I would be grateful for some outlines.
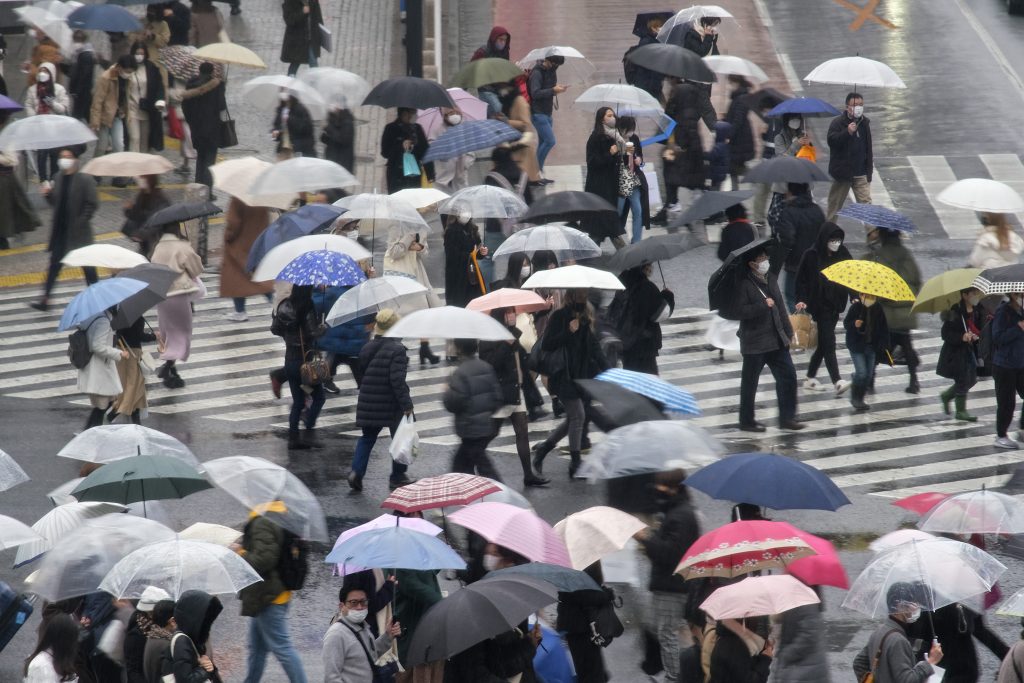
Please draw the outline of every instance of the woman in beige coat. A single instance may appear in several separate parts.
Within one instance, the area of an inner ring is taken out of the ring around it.
[[[171,223],[165,225],[151,257],[151,262],[165,265],[180,274],[173,284],[166,299],[157,305],[159,337],[164,347],[160,357],[165,363],[156,372],[167,388],[181,388],[185,384],[178,374],[175,365],[177,361],[187,360],[190,354],[193,321],[192,302],[200,288],[198,278],[203,271],[203,263],[192,247],[180,223]]]
[[[269,301],[273,290],[273,282],[252,282],[246,268],[249,251],[257,238],[269,224],[270,220],[269,210],[263,207],[256,207],[246,204],[236,197],[232,197],[227,210],[222,257],[219,296],[233,298],[234,310],[226,315],[227,320],[242,322],[247,320],[245,301],[247,296],[264,295]]]
[[[88,363],[78,371],[77,388],[79,392],[87,394],[92,408],[84,429],[103,424],[104,415],[109,406],[122,391],[122,387],[116,364],[118,360],[127,357],[128,352],[116,349],[113,344],[114,336],[110,321],[110,312],[106,311],[79,326],[86,334],[91,355]]]
[[[538,135],[532,123],[530,105],[520,93],[517,86],[513,83],[501,85],[498,94],[501,102],[506,123],[522,133],[523,137],[513,144],[515,151],[513,157],[523,172],[527,174],[528,179],[531,184],[540,183],[543,179],[537,157]]]
[[[394,229],[389,235],[387,247],[384,258],[384,275],[397,275],[415,279],[426,288],[426,307],[441,307],[440,301],[433,290],[424,263],[428,247],[427,242],[417,233],[408,233]],[[432,365],[437,364],[441,359],[431,352],[428,340],[421,340],[419,354],[421,366],[429,362]],[[411,310],[403,308],[402,315],[407,314]]]

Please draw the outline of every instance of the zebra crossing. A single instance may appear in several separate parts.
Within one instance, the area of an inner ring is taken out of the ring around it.
[[[956,492],[1003,484],[1010,471],[1024,459],[1024,451],[997,451],[992,447],[995,398],[991,381],[983,381],[972,391],[968,407],[982,418],[974,424],[955,421],[941,412],[936,394],[949,383],[932,373],[941,343],[935,333],[918,333],[915,344],[922,358],[921,395],[906,394],[906,368],[880,366],[870,413],[854,414],[846,398],[829,391],[799,391],[800,417],[808,426],[799,433],[778,431],[773,379],[765,372],[757,394],[757,417],[769,427],[763,435],[740,432],[735,425],[742,358],[736,353],[708,349],[704,336],[711,317],[702,309],[679,310],[663,326],[665,342],[659,360],[661,377],[693,392],[704,413],[693,421],[720,437],[731,451],[778,450],[827,471],[840,486],[892,499],[924,491]],[[286,430],[290,400],[272,398],[267,373],[282,364],[282,342],[269,334],[270,306],[261,300],[250,299],[248,322],[227,322],[223,316],[232,309],[230,300],[210,298],[197,302],[192,357],[179,367],[187,386],[169,391],[154,377],[149,382],[150,413],[229,423],[234,431]],[[0,305],[0,395],[29,400],[60,399],[85,408],[89,402],[75,390],[76,374],[66,360],[66,334],[54,332],[62,305],[78,290],[75,283],[58,287],[53,312],[42,315],[24,305],[37,294],[34,289],[8,290]],[[409,382],[422,443],[452,448],[459,442],[441,402],[450,368],[444,365],[421,367],[411,347]],[[345,365],[336,381],[343,393],[329,397],[318,425],[333,434],[359,437],[354,418],[357,395]],[[507,425],[490,446],[495,457],[515,457],[515,439]],[[550,416],[530,424],[533,442],[542,438],[557,422]],[[793,356],[802,381],[808,356],[798,352]],[[841,370],[847,378],[852,368],[840,351]],[[216,275],[206,275],[207,285],[215,285]],[[593,432],[592,441],[599,442],[603,435]]]

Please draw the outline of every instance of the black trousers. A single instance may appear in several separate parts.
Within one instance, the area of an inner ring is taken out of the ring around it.
[[[818,344],[809,361],[807,372],[807,377],[814,378],[823,360],[825,364],[831,381],[834,385],[841,379],[836,352],[836,338],[835,331],[838,320],[838,313],[830,312],[813,316],[818,332]]]
[[[577,683],[607,683],[609,679],[604,664],[602,648],[593,643],[588,634],[567,633],[565,638],[573,661],[577,676]]]
[[[44,299],[48,299],[59,274],[63,267],[61,261],[63,254],[59,255],[51,252],[50,260],[44,287]],[[97,270],[93,267],[86,266],[82,268],[87,284],[91,285],[98,281]]]
[[[196,147],[197,158],[196,159],[195,182],[212,187],[213,179],[209,167],[216,162],[217,150],[217,146],[211,147]]]
[[[1016,399],[1019,395],[1024,400],[1024,369],[1009,368],[993,365],[992,371],[995,387],[995,393],[997,402],[996,417],[997,436],[1006,438],[1008,428],[1012,421],[1016,406]],[[1022,412],[1020,428],[1024,430],[1024,412]]]
[[[486,437],[470,438],[462,438],[461,443],[455,453],[452,464],[451,471],[478,475],[501,481],[500,476],[485,452],[494,435]]]
[[[648,351],[644,351],[640,353],[632,353],[627,351],[623,351],[621,357],[623,369],[655,375],[658,375],[657,356],[652,354]]]
[[[775,380],[780,423],[795,419],[797,402],[796,390],[797,384],[795,370],[788,348],[759,354],[744,354],[741,376],[740,408],[739,412],[740,424],[750,424],[754,422],[754,404],[761,371],[767,364]]]

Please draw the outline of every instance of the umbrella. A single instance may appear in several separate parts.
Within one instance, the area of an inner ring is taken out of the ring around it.
[[[912,233],[916,231],[914,223],[907,217],[891,209],[879,205],[856,203],[848,203],[838,211],[838,215],[851,218],[873,226],[884,228],[901,232]]]
[[[790,563],[786,567],[786,572],[795,577],[805,584],[811,586],[827,585],[846,590],[850,586],[845,570],[833,544],[825,539],[802,531],[800,537],[807,542],[817,554],[802,558]]]
[[[549,524],[531,511],[503,503],[488,502],[467,506],[449,516],[450,521],[477,533],[490,542],[508,549],[532,561],[545,562],[566,567],[572,566],[568,551],[560,538]]]
[[[478,185],[461,189],[438,206],[438,214],[457,215],[467,210],[474,219],[481,218],[489,218],[506,219],[515,218],[525,213],[528,207],[524,201],[516,194],[503,188],[489,185]]]
[[[906,85],[898,75],[888,66],[884,63],[858,56],[831,59],[817,66],[804,78],[807,82],[816,83],[846,85],[856,87],[862,86],[905,89]]]
[[[610,290],[625,290],[624,285],[612,274],[602,270],[579,265],[570,265],[551,269],[535,272],[520,286],[524,289],[537,289],[541,288],[558,289],[573,289],[571,288]]]
[[[501,58],[485,58],[472,61],[461,69],[451,80],[451,86],[466,89],[474,89],[491,84],[510,81],[524,74],[524,71],[508,60]]]
[[[529,510],[534,509],[529,501],[520,493],[502,482],[484,477],[477,477],[496,486],[496,490],[474,500],[470,504],[482,502],[498,502],[505,503]],[[462,505],[447,505],[443,507],[432,509],[434,516],[443,519],[456,510],[461,509]],[[459,475],[463,476],[476,476],[474,475]],[[429,515],[431,511],[427,511]]]
[[[762,110],[768,110],[787,100],[791,99],[791,96],[780,92],[774,88],[768,87],[764,87],[742,96],[742,100],[758,117],[763,119],[766,117]]]
[[[767,184],[776,183],[800,183],[804,184],[831,181],[831,177],[815,164],[805,159],[786,156],[779,156],[763,161],[746,173],[742,182]]]
[[[451,473],[443,475],[424,478],[408,485],[396,488],[381,505],[382,508],[394,509],[407,514],[428,509],[457,505],[466,505],[486,495],[500,491],[497,483],[484,477],[461,473]]]
[[[127,508],[123,505],[101,502],[73,502],[58,506],[49,511],[32,525],[32,530],[39,535],[38,540],[20,546],[15,559],[14,567],[16,568],[34,560],[52,548],[61,539],[88,520],[108,514],[124,512]]]
[[[936,197],[937,201],[947,205],[979,212],[1004,213],[1016,213],[1024,211],[1024,198],[1014,189],[1008,185],[994,180],[978,178],[970,178],[956,181],[941,191]]]
[[[805,463],[776,453],[741,453],[726,457],[705,467],[687,478],[686,484],[717,499],[753,504],[779,510],[804,509],[835,510],[851,502],[825,473]]]
[[[431,142],[428,151],[421,161],[425,163],[433,161],[454,159],[473,151],[492,148],[504,143],[519,140],[524,134],[504,122],[492,119],[474,121],[466,121],[451,127]]]
[[[402,200],[418,210],[426,209],[435,205],[449,198],[450,195],[438,189],[432,187],[430,188],[406,188],[393,193],[389,196]]]
[[[639,531],[647,527],[645,523],[633,516],[614,508],[605,506],[594,506],[572,514],[554,525],[554,529],[566,545],[574,568],[582,570],[606,556],[622,550]]]
[[[479,312],[451,306],[445,306],[416,311],[401,319],[383,336],[401,338],[432,339],[477,339],[481,341],[498,341],[513,340],[513,336],[504,325],[487,315]]]
[[[694,53],[679,45],[660,43],[654,43],[641,46],[631,52],[626,58],[634,64],[664,75],[702,83],[712,83],[717,81],[717,76],[703,60]]]
[[[687,549],[675,572],[687,579],[710,577],[722,577],[731,578],[752,572],[775,568],[784,568],[791,562],[816,553],[802,537],[803,532],[784,522],[750,520],[733,522],[703,535]]]
[[[442,532],[442,528],[424,519],[413,517],[399,517],[389,514],[383,514],[369,522],[347,530],[340,535],[334,545],[334,549],[352,538],[367,531],[397,527],[435,537]],[[343,576],[368,569],[369,568],[351,564],[339,564],[336,568],[337,575]]]
[[[944,313],[961,300],[960,290],[972,288],[976,278],[983,272],[979,268],[960,268],[944,272],[926,281],[919,292],[912,308],[911,312]]]
[[[617,216],[617,209],[605,199],[593,193],[582,191],[562,191],[552,193],[535,200],[526,213],[519,218],[519,223],[538,224],[562,221],[578,221],[586,217],[597,217],[601,215],[610,213]]]
[[[60,148],[85,144],[96,140],[96,135],[83,123],[69,116],[46,114],[39,114],[14,121],[6,125],[0,135],[0,149],[8,151],[17,151]]]
[[[362,193],[345,197],[334,203],[335,207],[346,209],[346,219],[359,219],[361,224],[372,221],[374,229],[377,222],[397,223],[403,230],[424,233],[431,233],[431,228],[414,206],[408,202],[393,195],[374,193]]]
[[[365,280],[366,276],[355,260],[346,254],[327,250],[314,250],[299,255],[285,266],[274,279],[300,285],[331,286],[353,286]]]
[[[252,511],[265,516],[303,539],[320,542],[327,540],[326,522],[322,508],[316,496],[293,474],[286,469],[262,458],[247,456],[228,456],[204,462],[204,467],[211,482]],[[279,500],[286,509],[266,504]]]
[[[343,69],[330,67],[316,67],[305,70],[299,79],[321,95],[324,100],[331,104],[335,104],[345,109],[349,109],[362,102],[371,89],[369,83],[362,77],[354,73]]]
[[[217,544],[226,547],[239,542],[244,532],[223,525],[201,522],[197,522],[178,533],[178,538],[182,540],[198,541]]]
[[[890,504],[916,513],[920,516],[924,515],[936,505],[949,497],[949,494],[932,492],[924,492],[894,501]]]
[[[724,75],[737,75],[757,84],[766,82],[770,80],[767,74],[758,66],[749,60],[737,56],[727,55],[708,55],[703,58],[705,62],[714,73]]]
[[[220,162],[209,167],[213,177],[213,188],[218,189],[238,199],[245,204],[251,206],[263,206],[281,209],[288,209],[295,199],[294,194],[285,193],[281,194],[253,195],[248,192],[258,176],[274,164],[250,156]]]
[[[279,92],[284,91],[298,99],[307,109],[314,121],[321,121],[325,119],[327,114],[327,103],[321,95],[314,87],[295,77],[278,74],[259,76],[244,82],[242,90],[242,96],[245,101],[263,109],[275,109],[280,105]]]
[[[987,295],[1024,292],[1024,263],[985,269],[974,279],[972,286],[978,289]]]
[[[560,78],[561,82],[572,80],[583,82],[594,72],[595,66],[580,52],[575,48],[568,46],[557,46],[553,45],[532,50],[519,61],[518,65],[524,68],[531,68],[537,63],[549,57],[562,57],[564,62],[558,69],[560,76],[568,76],[567,80]]]
[[[283,267],[300,254],[317,249],[337,250],[359,260],[369,257],[369,253],[353,240],[339,236],[320,235],[275,253],[275,258],[268,262],[266,257],[280,246],[324,230],[333,224],[344,211],[335,206],[323,204],[308,204],[283,214],[266,228],[257,238],[250,249],[246,268],[253,272],[254,281],[273,280]],[[342,238],[349,242],[339,242]]]
[[[197,202],[179,202],[159,210],[152,214],[143,225],[141,229],[157,228],[167,224],[184,222],[221,213],[221,208],[209,201],[201,201]]]
[[[470,301],[466,307],[470,310],[488,312],[498,309],[513,308],[516,314],[523,313],[530,313],[548,309],[550,305],[547,301],[534,292],[510,288],[501,288]]]
[[[608,479],[640,474],[661,472],[679,469],[689,470],[714,463],[726,452],[721,443],[707,432],[687,422],[654,419],[619,427],[611,431],[606,439],[594,447],[591,453],[585,460],[579,473],[580,477]],[[672,444],[672,448],[666,448],[666,444]]]
[[[781,117],[787,114],[798,114],[805,117],[828,116],[838,116],[841,112],[826,102],[814,97],[798,97],[784,100],[767,112],[766,117]]]
[[[820,599],[813,589],[791,576],[783,575],[769,575],[771,576],[746,577],[741,581],[717,589],[700,605],[700,609],[716,620],[741,619],[757,616],[775,615],[805,605],[820,604]]]
[[[147,283],[129,278],[112,278],[94,283],[75,296],[67,306],[62,316],[57,331],[64,331],[83,324],[110,308],[115,306],[146,287]]]
[[[611,368],[597,375],[596,379],[616,384],[636,393],[643,395],[661,404],[664,411],[690,415],[700,415],[701,412],[693,395],[686,391],[654,375],[617,368]]]
[[[446,659],[479,643],[516,627],[525,619],[536,611],[558,600],[557,590],[549,584],[519,576],[503,578],[485,579],[464,587],[431,606],[423,615],[412,635],[405,665],[409,667],[422,663]]]
[[[942,532],[962,535],[978,533],[1007,534],[1024,533],[1024,502],[1015,497],[984,489],[952,496],[938,503],[922,517],[918,524],[919,529],[930,532]]]
[[[664,23],[670,19],[673,15],[673,11],[657,11],[651,12],[637,13],[632,34],[641,38],[649,35],[650,31],[648,24],[654,20],[659,20]]]
[[[720,267],[711,276],[708,282],[709,310],[722,310],[727,308],[731,305],[735,293],[734,288],[741,273],[745,273],[746,264],[748,255],[760,250],[768,251],[774,244],[774,237],[768,237],[751,242],[731,252]]]
[[[197,59],[224,64],[235,65],[262,69],[266,69],[266,64],[255,52],[236,43],[228,43],[219,42],[209,44],[198,49],[194,54]]]
[[[732,14],[720,6],[716,5],[693,5],[674,14],[661,28],[657,36],[659,41],[678,44],[682,44],[684,32],[688,25],[705,17],[713,17],[721,19],[728,18],[734,18]]]
[[[113,329],[117,330],[129,327],[148,310],[160,302],[166,299],[169,290],[180,274],[167,266],[148,262],[118,273],[117,277],[124,277],[138,280],[146,283],[146,287],[120,303],[111,319],[111,325]]]
[[[19,103],[6,96],[0,95],[0,111],[6,111],[10,112],[23,110],[25,108]]]
[[[667,234],[644,239],[616,251],[608,261],[607,267],[614,272],[622,272],[640,266],[652,263],[659,263],[660,273],[660,261],[670,260],[683,253],[703,245],[700,241],[691,235]],[[664,283],[664,276],[662,272],[662,278]]]
[[[515,253],[524,252],[531,256],[538,251],[552,251],[560,261],[589,259],[602,255],[601,249],[585,232],[566,226],[554,224],[550,225],[542,225],[517,231],[507,238],[492,254],[492,259],[505,258]]]
[[[29,477],[13,458],[8,454],[0,449],[0,492],[8,490],[24,482],[29,481]]]
[[[371,568],[433,570],[446,569],[465,569],[466,562],[444,542],[429,534],[392,524],[383,528],[366,530],[336,544],[323,561],[345,566],[353,565]]]
[[[100,590],[109,593],[118,599],[138,599],[149,586],[163,588],[175,600],[186,590],[200,590],[212,594],[232,594],[263,580],[247,561],[231,549],[214,543],[176,539],[146,545],[131,552],[111,568],[99,585]]]
[[[944,538],[938,538],[931,540],[911,540],[878,554],[854,581],[842,605],[876,619],[895,612],[897,601],[915,602],[925,611],[934,611],[944,606],[963,601],[989,591],[1006,569],[1004,565],[987,553],[972,545]]]
[[[159,49],[160,59],[170,74],[185,83],[199,75],[199,68],[206,60],[196,56],[197,48],[190,45],[169,45]],[[221,64],[214,62],[213,77],[223,79],[224,75],[224,68]]]
[[[295,157],[275,164],[256,177],[249,189],[250,195],[283,194],[295,194],[301,192],[313,192],[325,189],[338,188],[344,189],[359,186],[359,181],[345,168],[334,162],[313,157]]]
[[[114,244],[99,243],[92,244],[69,251],[61,258],[61,263],[70,267],[77,267],[88,266],[115,269],[127,269],[142,264],[148,263],[146,257],[138,253]]]
[[[176,438],[151,428],[133,424],[111,424],[90,428],[77,435],[58,452],[56,456],[99,464],[105,464],[139,455],[158,456],[177,459],[196,468],[200,468],[200,463],[188,447]]]
[[[454,109],[462,114],[462,122],[487,120],[487,104],[461,88],[448,88],[447,91],[455,104]],[[417,121],[423,128],[429,141],[448,128],[444,121],[444,113],[447,108],[437,107],[419,109],[417,113]],[[484,60],[477,60],[470,64],[476,64]]]
[[[34,530],[27,525],[14,518],[4,515],[0,515],[0,550],[4,550],[32,543],[37,543],[43,541],[42,537]]]
[[[933,540],[935,536],[926,532],[916,529],[900,529],[881,536],[869,545],[869,549],[875,553],[880,553],[907,542],[914,540]]]
[[[409,300],[413,298],[424,299],[427,289],[416,280],[406,276],[386,276],[368,279],[343,293],[336,301],[326,316],[326,323],[331,326],[336,326],[366,315],[377,312],[382,308],[390,306],[403,299]]]
[[[1000,607],[996,612],[996,614],[1007,616],[1013,616],[1024,617],[1024,588],[1010,596]]]
[[[153,500],[182,498],[196,492],[213,487],[195,467],[179,458],[161,455],[137,455],[107,463],[84,478],[70,494],[80,501],[100,501],[115,502],[123,504]]]
[[[893,301],[914,301],[915,297],[909,286],[895,271],[879,263],[869,261],[850,259],[832,265],[822,270],[822,274],[831,281],[846,287],[854,292],[872,295]]]
[[[631,85],[605,83],[592,86],[575,99],[574,105],[583,110],[596,112],[602,106],[624,107],[632,109],[651,110],[663,110],[661,103],[648,92]]]
[[[588,380],[576,380],[576,384],[591,400],[601,403],[604,412],[614,425],[623,426],[643,422],[668,420],[659,406],[649,399],[611,383],[590,379]],[[586,462],[593,460],[592,456],[585,461],[583,472],[578,476],[587,476]]]
[[[540,562],[530,562],[489,572],[484,580],[497,580],[510,576],[523,576],[548,583],[557,588],[559,592],[568,593],[591,590],[603,592],[600,585],[589,575],[578,569]]]
[[[49,2],[43,2],[36,6],[27,6],[17,7],[13,11],[20,21],[33,26],[55,41],[64,55],[72,52],[72,30],[66,23],[65,19],[68,14],[80,5],[79,3]]]
[[[174,170],[174,164],[161,155],[130,152],[115,152],[98,157],[94,157],[81,169],[82,173],[98,176],[133,176],[156,175]],[[102,8],[121,9],[110,5],[92,5],[81,8]]]
[[[394,107],[419,108],[441,107],[454,108],[454,103],[450,95],[439,83],[421,78],[409,76],[388,79],[377,84],[366,96],[361,104],[380,106],[386,108]]]
[[[142,29],[142,25],[134,15],[121,7],[108,4],[100,5],[87,5],[77,8],[68,15],[66,20],[69,27],[77,29],[104,30],[102,31],[131,33]]]
[[[686,225],[719,213],[730,207],[741,203],[754,195],[754,190],[737,190],[728,192],[716,191],[705,191],[701,193],[696,201],[691,204],[683,215],[673,223],[679,226]]]

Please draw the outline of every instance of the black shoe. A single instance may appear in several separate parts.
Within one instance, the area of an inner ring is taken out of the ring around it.
[[[531,188],[540,188],[544,186],[545,184],[542,179],[538,181],[530,181],[527,185]]]
[[[538,406],[530,410],[528,414],[528,420],[532,422],[541,420],[549,414],[547,410],[542,407]]]
[[[335,395],[340,394],[340,390],[335,383],[331,379],[327,379],[322,382],[322,386],[326,392]]]
[[[533,454],[532,465],[536,473],[541,474],[543,471],[543,461],[549,451],[545,446],[545,442],[539,442],[530,449]]]
[[[29,307],[41,312],[47,312],[49,309],[49,304],[44,300],[40,300],[42,301],[28,303]]]
[[[421,343],[419,350],[419,355],[420,365],[424,367],[428,362],[432,365],[437,365],[440,361],[440,357],[432,352],[427,344]]]
[[[314,429],[307,428],[303,434],[303,441],[312,449],[321,449],[325,446],[317,437]]]
[[[393,490],[397,488],[415,483],[415,480],[410,478],[404,474],[397,478],[389,478],[389,489]]]
[[[921,389],[919,382],[914,378],[909,384],[905,390],[906,393],[911,394],[919,394]]]
[[[5,250],[10,249],[10,245],[9,240],[5,237],[0,237],[0,250]]]
[[[780,421],[779,425],[781,429],[791,431],[798,431],[804,429],[807,425],[795,419],[789,419],[791,420]]]
[[[355,471],[351,471],[347,477],[347,481],[350,488],[355,491],[363,491],[362,478]]]
[[[529,477],[524,477],[523,484],[524,482],[524,487],[542,487],[549,484],[550,480],[546,478],[534,475],[530,475]]]
[[[574,479],[577,472],[582,463],[580,453],[578,452],[570,452],[570,464],[568,470],[568,475],[570,480]]]
[[[555,396],[552,400],[552,408],[555,418],[557,419],[561,418],[564,414],[564,407],[560,400]]]
[[[756,421],[748,424],[740,423],[739,426],[739,430],[747,432],[765,432],[766,428],[764,424]]]
[[[663,226],[667,225],[667,210],[663,208],[651,218],[651,223],[655,225]]]
[[[239,15],[243,12],[239,5],[238,7],[237,5],[232,7],[230,11],[230,15],[235,16]]]
[[[311,447],[301,439],[298,433],[289,433],[288,446],[288,450],[307,450]]]
[[[166,362],[156,370],[156,374],[157,378],[162,379],[166,378],[168,375],[168,371],[171,366],[169,362]]]

